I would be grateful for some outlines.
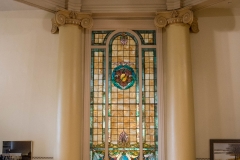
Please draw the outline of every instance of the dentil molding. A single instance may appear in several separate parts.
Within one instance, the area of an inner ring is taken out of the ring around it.
[[[77,25],[84,28],[89,29],[93,26],[93,20],[91,16],[91,13],[86,13],[73,11],[69,11],[64,9],[59,9],[58,13],[57,11],[55,15],[55,16],[52,20],[52,28],[51,32],[54,33],[58,33],[59,27],[60,26],[64,26],[62,25],[68,24]]]
[[[195,17],[194,16],[193,12],[190,7],[186,7],[178,10],[169,11],[157,12],[157,14],[154,20],[154,24],[158,27],[161,28],[167,27],[165,26],[170,25],[176,23],[182,23],[187,24],[190,26],[190,30],[194,33],[198,33],[199,32],[197,18]]]

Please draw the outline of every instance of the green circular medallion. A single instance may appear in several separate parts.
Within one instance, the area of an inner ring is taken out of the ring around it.
[[[128,89],[133,86],[136,80],[136,75],[134,71],[130,66],[126,65],[121,65],[117,66],[113,71],[112,76],[112,83],[118,88],[122,90]]]

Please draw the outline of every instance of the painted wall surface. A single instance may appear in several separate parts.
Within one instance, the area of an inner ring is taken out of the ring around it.
[[[54,14],[43,11],[35,10],[29,11],[4,11],[0,12],[0,154],[2,151],[2,141],[21,140],[33,140],[33,156],[49,157],[53,157],[55,146],[56,124],[57,111],[56,92],[58,49],[58,35],[51,34],[51,19]]]
[[[194,98],[195,112],[196,134],[196,150],[198,158],[209,158],[209,139],[240,139],[240,97],[239,99],[240,91],[240,14],[239,10],[219,9],[208,9],[197,12],[196,14],[198,18],[200,32],[196,34],[191,34],[193,76]]]

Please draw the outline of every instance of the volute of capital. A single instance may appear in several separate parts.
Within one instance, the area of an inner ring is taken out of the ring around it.
[[[58,33],[59,28],[57,27],[67,24],[77,25],[80,26],[84,28],[90,29],[93,25],[93,21],[91,15],[91,13],[86,13],[71,11],[66,10],[62,9],[60,9],[55,15],[53,19],[52,20],[52,28],[51,32],[54,33]]]
[[[176,23],[180,23],[189,24],[192,32],[197,33],[199,31],[198,28],[197,18],[194,17],[193,11],[191,11],[191,7],[187,7],[178,10],[168,11],[158,12],[157,11],[156,16],[154,20],[154,23],[156,27],[163,28],[167,26],[168,25]],[[192,28],[193,26],[193,30]]]

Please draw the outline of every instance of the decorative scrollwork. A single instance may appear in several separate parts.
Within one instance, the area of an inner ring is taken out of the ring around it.
[[[81,25],[84,29],[85,28],[89,29],[90,28],[94,25],[93,24],[92,18],[84,18],[83,20],[82,18]]]
[[[55,20],[56,19],[52,19],[52,26],[51,33],[54,33],[52,34],[57,33],[58,33],[58,26]]]
[[[52,20],[52,28],[51,32],[53,33],[57,33],[59,29],[59,25],[60,26],[67,24],[71,24],[81,26],[81,27],[89,29],[90,28],[93,26],[93,21],[90,13],[86,13],[70,11],[62,9],[58,9],[60,10],[55,14],[55,16]]]
[[[57,12],[55,18],[56,18],[56,22],[60,25],[64,25],[66,23],[66,19],[65,15],[61,14],[62,13]]]
[[[167,24],[167,19],[161,16],[156,16],[154,20],[154,24],[158,27],[162,28],[166,26]]]
[[[77,18],[77,13],[73,11],[71,11],[71,13],[69,15],[70,18],[75,19]]]
[[[179,15],[178,12],[175,10],[173,10],[171,16],[173,18],[179,17],[177,16]]]
[[[198,26],[197,19],[195,19],[193,13],[191,9],[191,7],[186,7],[181,9],[172,11],[166,11],[158,12],[156,18],[155,16],[154,22],[155,26],[160,27],[158,28],[163,28],[167,26],[168,25],[176,23],[182,23],[187,24],[189,25],[192,32],[197,33],[199,31]]]
[[[187,24],[191,24],[193,20],[193,15],[192,11],[188,10],[190,11],[188,11],[184,14],[182,20],[183,18],[183,23]]]
[[[198,22],[197,20],[198,20],[195,16],[194,18],[190,28],[191,30],[191,32],[196,33],[200,32],[199,31]]]

